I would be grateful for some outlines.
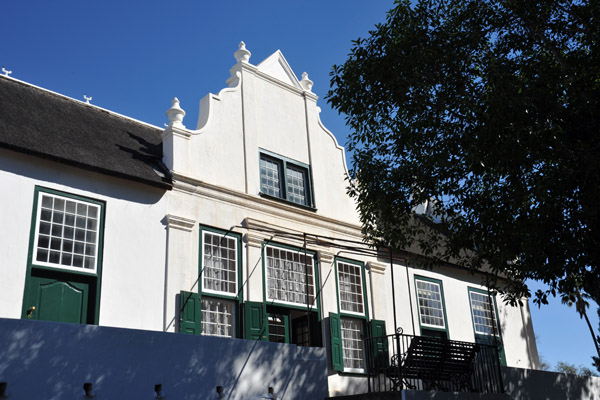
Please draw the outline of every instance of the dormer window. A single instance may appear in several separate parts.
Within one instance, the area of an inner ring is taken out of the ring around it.
[[[261,195],[281,199],[299,205],[313,208],[313,203],[310,180],[310,167],[302,163],[285,158],[284,157],[262,151],[260,154],[260,185]]]

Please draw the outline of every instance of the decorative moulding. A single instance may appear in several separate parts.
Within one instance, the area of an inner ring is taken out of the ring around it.
[[[262,236],[264,240],[271,240],[296,246],[302,246],[303,243],[302,239],[298,239],[278,236],[276,232],[281,232],[292,233],[301,235],[303,232],[294,229],[286,228],[253,218],[248,217],[243,220],[243,226],[247,228],[251,234],[258,236]]]
[[[335,257],[334,253],[324,250],[319,250],[318,254],[320,263],[322,265],[332,265]]]
[[[260,248],[264,242],[270,239],[268,236],[254,232],[247,232],[245,236],[247,245],[251,247],[255,247]]]
[[[184,139],[189,140],[193,132],[185,128],[181,128],[174,126],[167,126],[163,131],[161,134],[161,138],[164,142],[166,138],[170,135]]]
[[[167,227],[171,229],[171,228],[189,232],[193,231],[196,224],[196,221],[186,218],[168,214],[166,217],[167,223]]]
[[[372,261],[368,261],[367,264],[367,268],[371,270],[373,273],[384,274],[387,266],[387,264]]]
[[[247,209],[269,214],[273,216],[299,225],[300,226],[313,225],[320,228],[329,230],[351,238],[355,240],[361,240],[361,226],[343,221],[326,217],[313,212],[300,209],[296,207],[279,202],[240,192],[220,186],[207,183],[173,171],[173,190],[179,191],[209,199],[221,201],[228,204],[233,204]]]
[[[180,106],[180,102],[176,96],[172,101],[172,107],[166,111],[166,115],[169,120],[169,126],[181,128],[185,128],[182,122],[184,117],[186,113]]]
[[[298,80],[292,69],[280,50],[278,50],[257,65],[257,69],[261,72],[298,89],[304,89]]]
[[[308,73],[304,72],[303,71],[302,77],[302,81],[301,79],[300,84],[305,91],[311,92],[314,84],[314,82],[308,78]]]

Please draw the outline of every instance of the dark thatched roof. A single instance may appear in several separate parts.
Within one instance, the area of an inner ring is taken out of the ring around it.
[[[171,189],[171,175],[162,161],[162,143],[159,129],[59,95],[10,78],[0,77],[0,147],[33,155],[101,173],[119,177],[166,189]]]

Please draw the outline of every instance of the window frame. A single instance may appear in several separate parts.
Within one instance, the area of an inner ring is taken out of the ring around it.
[[[360,261],[354,260],[348,258],[336,256],[334,261],[336,289],[337,309],[340,320],[340,337],[342,345],[342,363],[346,362],[343,356],[344,342],[343,333],[342,320],[357,320],[361,325],[363,336],[367,330],[367,323],[369,319],[368,297],[367,299],[365,272],[364,263]],[[342,310],[341,305],[338,262],[349,264],[352,264],[359,267],[361,272],[360,276],[361,280],[361,286],[363,302],[363,308],[364,312],[362,314]],[[367,373],[366,356],[366,352],[363,341],[362,345],[364,369],[348,368],[344,365],[341,373],[348,374],[358,374],[362,375]]]
[[[486,290],[476,288],[467,286],[471,316],[475,342],[477,343],[494,344],[498,345],[498,355],[501,366],[507,366],[506,357],[499,318],[496,296],[491,296],[495,313],[497,335],[491,334],[477,333],[476,331],[471,298],[471,294],[472,292],[484,295],[487,299],[488,293]]]
[[[243,282],[243,269],[242,262],[243,258],[242,251],[242,234],[230,230],[222,229],[206,225],[199,224],[199,233],[198,288],[199,302],[201,319],[200,324],[200,334],[204,336],[216,336],[214,335],[206,335],[202,333],[202,320],[203,305],[202,301],[205,297],[208,300],[218,300],[231,301],[233,304],[233,336],[230,338],[239,338],[241,333],[240,328],[240,305],[243,301],[243,285],[240,283]],[[236,289],[235,293],[222,292],[204,288],[204,234],[207,233],[217,235],[224,237],[230,237],[234,239],[236,244]]]
[[[473,306],[472,302],[471,293],[474,293],[482,295],[488,298],[488,294],[487,291],[468,286],[468,290],[469,302],[471,314],[471,318],[473,325],[473,330],[475,337],[479,336],[492,337],[497,336],[501,341],[501,331],[500,327],[498,309],[497,304],[495,296],[490,296],[493,302],[495,323],[497,332],[494,336],[494,333],[489,334],[485,333],[480,333],[476,331],[475,322],[475,317],[473,313]]]
[[[102,271],[104,230],[105,218],[105,202],[87,197],[43,187],[35,186],[31,228],[28,262],[31,268],[89,276],[100,277]],[[87,203],[99,208],[98,209],[96,237],[95,268],[91,270],[84,267],[76,267],[37,261],[37,249],[40,237],[39,230],[41,220],[42,198],[44,194],[65,199],[72,200],[82,203]]]
[[[415,294],[418,318],[421,335],[423,335],[423,329],[427,330],[441,332],[445,332],[448,339],[450,338],[449,332],[445,302],[445,298],[444,293],[443,284],[442,280],[437,279],[418,275],[414,275],[414,282]],[[419,298],[417,285],[417,281],[423,281],[429,283],[437,284],[440,289],[440,294],[442,306],[442,311],[444,323],[444,327],[443,327],[422,323],[421,316],[421,311],[419,303]]]
[[[239,321],[238,323],[239,315],[239,310],[238,303],[236,300],[220,297],[206,296],[200,295],[200,313],[201,317],[200,324],[200,334],[203,336],[208,336],[228,338],[234,338],[238,337]],[[205,323],[207,323],[203,317],[204,308],[203,307],[203,301],[220,301],[224,302],[231,303],[232,332],[232,336],[215,335],[203,333],[203,328]]]
[[[234,299],[241,296],[242,269],[241,266],[242,261],[241,240],[241,234],[234,232],[220,229],[203,225],[200,225],[199,252],[199,293],[212,297]],[[230,237],[234,239],[236,244],[236,271],[235,275],[236,279],[235,283],[236,287],[235,293],[214,290],[204,288],[204,236],[205,233],[216,235],[223,237]]]
[[[337,303],[338,309],[338,313],[343,317],[359,318],[368,319],[368,305],[366,291],[365,273],[364,264],[362,262],[341,257],[335,257],[334,262],[335,266],[336,288]],[[361,286],[363,305],[363,313],[359,313],[355,312],[342,310],[341,305],[340,287],[339,278],[339,272],[338,263],[342,263],[354,265],[360,267],[360,272]]]
[[[268,298],[268,286],[267,263],[266,248],[269,247],[277,249],[301,253],[305,253],[303,248],[268,241],[270,242],[263,242],[261,252],[263,275],[263,299],[266,304],[302,310],[307,310],[306,302],[302,304]],[[306,256],[312,258],[313,272],[313,277],[314,299],[310,309],[316,312],[320,319],[320,305],[319,276],[319,265],[316,252],[306,249]]]
[[[310,166],[301,162],[294,160],[263,149],[259,149],[259,194],[263,197],[284,202],[288,204],[315,211],[314,200],[314,192],[312,182],[312,172]],[[281,175],[279,178],[280,185],[279,189],[281,196],[275,196],[264,192],[262,188],[260,169],[260,159],[268,160],[277,164]],[[304,173],[305,181],[304,187],[306,203],[302,204],[290,200],[290,195],[288,191],[288,176],[287,178],[288,165],[295,169],[302,171]]]
[[[367,322],[365,318],[357,318],[357,316],[345,316],[340,314],[340,331],[342,347],[342,351],[343,373],[356,374],[366,374],[368,369],[367,367],[366,352],[364,344],[365,344],[362,338],[365,334],[367,327]],[[362,358],[364,368],[356,368],[346,367],[345,363],[347,358],[344,355],[344,333],[343,322],[344,320],[356,322],[359,325],[361,337],[360,340],[363,359]]]

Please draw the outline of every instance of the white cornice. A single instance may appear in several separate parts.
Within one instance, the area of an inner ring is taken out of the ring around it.
[[[306,91],[301,88],[296,87],[280,80],[262,71],[258,70],[255,66],[248,64],[242,64],[241,69],[245,72],[254,74],[257,77],[276,85],[281,88],[286,90],[299,96],[305,96],[316,101],[319,97],[313,93]]]
[[[193,231],[196,224],[196,221],[186,218],[168,214],[166,217],[167,223],[167,227],[170,228],[177,229],[189,232]]]
[[[260,197],[257,195],[252,195],[208,183],[173,172],[173,190],[182,192],[194,195],[259,212],[269,216],[277,217],[297,225],[300,224],[308,229],[312,226],[331,231],[354,240],[358,240],[362,239],[360,226],[320,215],[316,214],[314,211],[310,211],[276,201]]]
[[[367,264],[367,268],[371,270],[373,273],[384,274],[386,269],[387,265],[382,263],[370,261],[368,261]]]
[[[319,252],[319,260],[322,266],[323,265],[332,265],[335,255],[333,252],[331,252],[323,250]]]
[[[174,136],[181,137],[181,138],[189,140],[192,134],[192,131],[188,130],[187,129],[174,126],[168,126],[161,133],[161,138],[164,142],[167,137],[171,134]]]

